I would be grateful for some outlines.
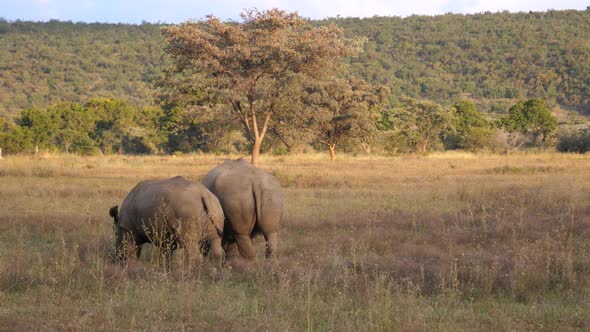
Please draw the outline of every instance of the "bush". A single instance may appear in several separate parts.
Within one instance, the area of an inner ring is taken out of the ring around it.
[[[497,139],[499,143],[500,151],[501,153],[508,154],[514,151],[518,150],[525,145],[531,140],[526,136],[518,132],[510,132],[503,130],[499,130],[497,135]]]
[[[394,155],[402,153],[410,153],[414,151],[414,147],[410,139],[405,135],[403,133],[390,131],[384,135],[384,149],[387,154]]]
[[[8,122],[9,123],[0,123],[0,148],[2,148],[4,153],[9,154],[16,154],[26,152],[32,152],[34,147],[33,141],[29,131],[26,129],[15,125]]]
[[[289,154],[289,152],[287,148],[283,145],[284,146],[279,146],[272,149],[272,155],[277,156],[281,156]]]
[[[561,152],[569,152],[584,153],[590,150],[590,128],[584,128],[580,129],[572,129],[564,131],[558,134],[557,150]]]
[[[501,144],[498,138],[498,132],[496,128],[484,127],[472,127],[467,134],[463,139],[460,145],[463,149],[470,151],[478,151],[482,150],[487,151],[497,151],[501,149]]]
[[[509,113],[501,120],[504,128],[509,132],[519,132],[524,135],[528,135],[532,136],[531,142],[536,145],[545,142],[557,128],[557,119],[547,107],[545,101],[539,98],[534,98],[524,101],[520,101],[509,109]]]

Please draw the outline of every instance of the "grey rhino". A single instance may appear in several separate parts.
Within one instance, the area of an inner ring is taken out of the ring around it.
[[[190,234],[197,234],[198,247],[205,256],[211,250],[211,261],[219,271],[222,263],[222,253],[221,240],[223,232],[224,216],[218,199],[206,188],[200,183],[192,182],[180,176],[168,179],[162,180],[148,180],[138,183],[129,193],[122,203],[120,213],[117,206],[111,208],[109,212],[115,223],[116,251],[116,258],[125,259],[124,245],[126,241],[135,245],[137,258],[141,253],[141,245],[145,243],[152,243],[160,248],[161,252],[169,256],[179,246],[190,245]],[[191,233],[191,231],[200,231],[200,233]]]
[[[202,179],[202,183],[214,194],[218,197],[226,218],[223,233],[222,245],[229,257],[237,244],[241,256],[248,259],[255,259],[255,253],[251,239],[260,233],[264,236],[266,243],[266,258],[270,257],[277,251],[278,233],[283,213],[284,203],[284,198],[281,186],[274,176],[252,165],[241,158],[236,160],[227,160],[213,169]]]

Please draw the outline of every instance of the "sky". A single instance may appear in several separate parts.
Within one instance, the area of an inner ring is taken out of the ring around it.
[[[488,11],[495,12],[506,10],[512,12],[527,11],[539,11],[569,9],[585,10],[590,4],[587,0],[431,0],[263,0],[89,0],[0,0],[0,17],[12,21],[16,20],[45,21],[52,19],[77,22],[140,23],[144,21],[154,23],[178,23],[190,20],[199,20],[211,14],[223,20],[239,21],[239,15],[242,10],[255,8],[259,10],[278,8],[289,11],[296,11],[303,17],[317,19],[340,16],[348,17],[397,16],[405,17],[413,14],[424,15],[433,15],[449,13],[476,13]]]

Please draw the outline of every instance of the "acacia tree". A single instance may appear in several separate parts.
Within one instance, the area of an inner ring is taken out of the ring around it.
[[[322,102],[322,90],[321,85],[326,82],[316,80],[310,81],[308,80],[295,78],[284,90],[284,97],[277,105],[278,111],[274,117],[274,122],[270,130],[272,137],[283,143],[289,152],[297,148],[310,143],[316,139],[318,122],[322,115],[321,108]]]
[[[308,81],[307,86],[298,80],[293,80],[289,86],[285,88],[285,97],[277,106],[278,110],[275,115],[273,125],[270,129],[271,137],[281,142],[286,148],[288,152],[302,148],[306,144],[312,142],[316,135],[315,131],[317,110],[312,105],[318,104],[320,100],[315,100],[310,103],[308,99],[315,89],[311,88]]]
[[[376,128],[377,110],[378,106],[382,105],[386,95],[384,88],[374,89],[361,79],[345,78],[332,81],[322,86],[319,95],[320,101],[316,117],[316,138],[318,142],[329,148],[331,161],[335,159],[335,147],[346,138],[356,138],[361,139],[370,135]]]
[[[296,13],[289,13],[276,9],[266,11],[248,10],[241,14],[243,23],[225,23],[210,15],[205,22],[190,22],[162,29],[166,42],[165,52],[171,57],[172,65],[165,70],[160,98],[165,102],[184,106],[197,105],[203,106],[221,104],[239,120],[246,136],[252,145],[252,164],[257,165],[261,145],[276,113],[287,109],[278,107],[286,98],[285,89],[294,81],[308,82],[331,78],[341,69],[344,57],[354,55],[360,49],[357,41],[344,38],[342,30],[334,25],[314,27]]]

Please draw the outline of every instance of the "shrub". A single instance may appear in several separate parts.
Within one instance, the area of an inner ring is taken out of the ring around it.
[[[504,128],[509,132],[519,132],[524,135],[530,135],[533,144],[544,143],[557,128],[557,120],[547,107],[545,101],[539,98],[534,98],[524,101],[520,101],[509,109],[509,113],[501,120]]]
[[[572,129],[564,131],[558,134],[557,150],[561,152],[569,152],[584,153],[590,150],[590,128],[584,128],[580,129]]]
[[[496,128],[484,127],[474,127],[469,130],[468,135],[465,135],[461,143],[461,147],[466,150],[471,151],[477,151],[481,150],[490,151],[497,151],[501,149],[501,144],[498,138],[498,131]]]

